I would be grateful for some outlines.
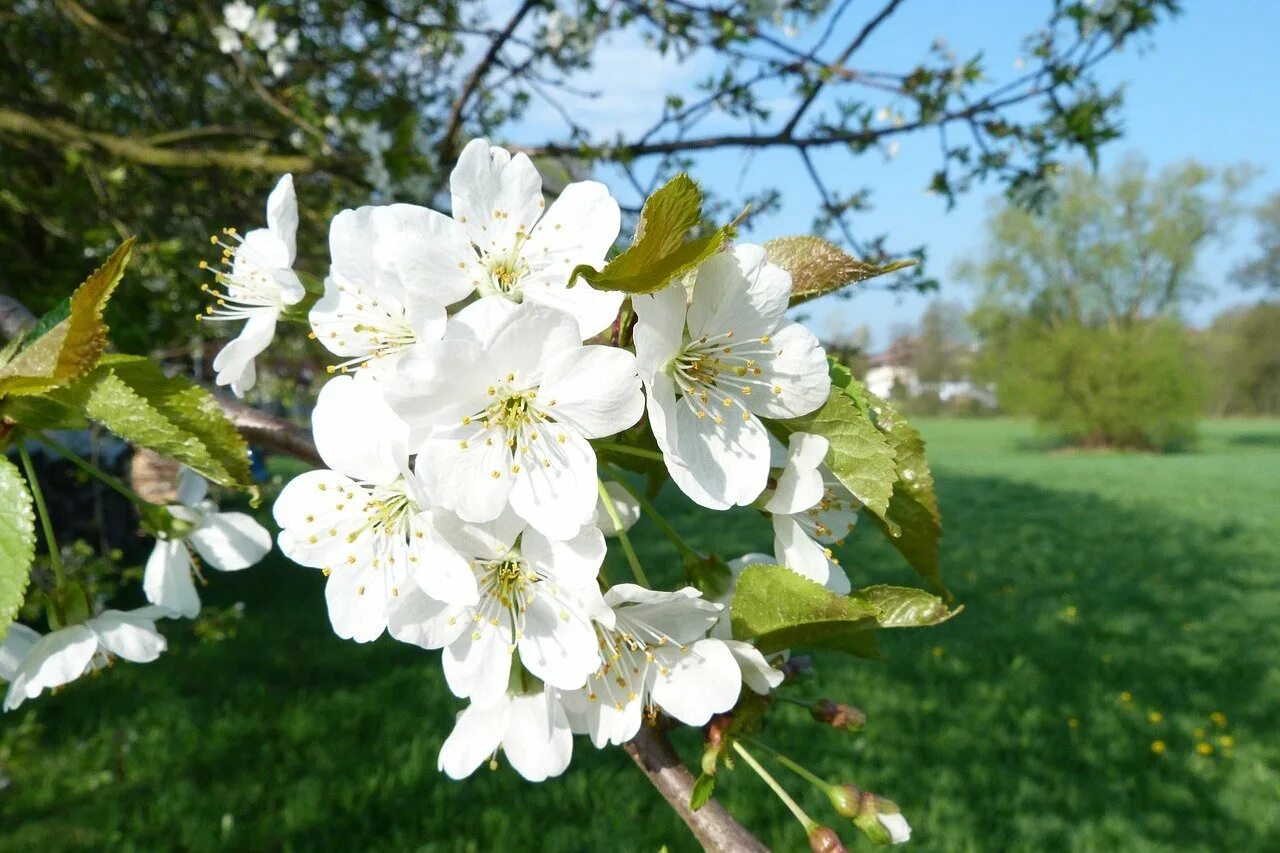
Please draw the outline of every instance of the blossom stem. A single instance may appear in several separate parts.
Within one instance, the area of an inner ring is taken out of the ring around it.
[[[616,443],[605,442],[601,442],[594,445],[597,450],[601,450],[607,452],[635,456],[641,458],[657,461],[663,461],[663,456],[661,452],[638,448]]]
[[[807,833],[811,833],[818,826],[785,790],[782,786],[746,749],[739,740],[735,739],[732,744],[733,748],[773,791],[802,825]]]
[[[39,433],[36,437],[40,442],[66,460],[72,463],[89,475],[99,480],[127,499],[137,504],[147,504],[148,502],[117,478],[109,474],[90,462],[84,459],[59,442],[44,433]]]
[[[19,454],[41,523],[51,564],[58,587],[65,585],[65,576],[61,560],[61,555],[55,538],[51,519],[38,481],[33,463],[24,441],[18,440],[17,445]]]
[[[612,476],[620,485],[652,519],[672,542],[683,557],[696,559],[700,556],[691,547],[687,545],[679,534],[645,496],[629,482],[617,466],[607,463]]]
[[[652,588],[642,568],[612,499],[602,481],[598,479],[598,491],[607,513],[615,528],[620,542],[633,574],[638,582],[645,587]]]
[[[751,739],[750,742],[753,747],[763,749],[784,766],[825,792],[833,787],[830,783],[810,771],[779,751],[755,739]]]

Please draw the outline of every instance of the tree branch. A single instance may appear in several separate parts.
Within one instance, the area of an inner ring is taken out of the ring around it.
[[[7,132],[44,139],[70,150],[96,148],[120,158],[144,165],[168,168],[216,168],[277,174],[289,172],[300,173],[313,172],[334,165],[332,162],[305,155],[278,155],[255,151],[236,151],[213,149],[170,149],[158,146],[141,137],[124,137],[88,130],[55,118],[42,118],[0,107],[0,132]]]
[[[227,418],[241,433],[250,444],[289,455],[314,465],[320,466],[324,465],[309,432],[282,418],[266,414],[238,401],[222,397],[216,398]]]

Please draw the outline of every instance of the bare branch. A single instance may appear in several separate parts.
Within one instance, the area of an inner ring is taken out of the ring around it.
[[[303,155],[280,155],[257,151],[235,151],[215,149],[171,149],[158,146],[141,137],[124,137],[88,130],[56,118],[41,118],[0,107],[0,131],[39,138],[59,145],[68,150],[98,149],[125,160],[144,165],[166,168],[216,168],[277,174],[288,172],[309,173],[333,166],[336,162]]]
[[[241,433],[249,443],[277,452],[293,456],[303,461],[319,466],[323,464],[309,432],[284,419],[261,412],[243,403],[222,397],[217,397],[218,402],[227,418]]]

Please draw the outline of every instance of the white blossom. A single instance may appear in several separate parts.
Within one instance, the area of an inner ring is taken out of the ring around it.
[[[278,32],[276,22],[272,19],[259,16],[255,18],[245,32],[247,37],[253,41],[259,50],[266,51],[275,46],[278,40]]]
[[[605,660],[583,688],[563,695],[574,731],[588,734],[597,748],[630,740],[638,731],[645,713],[658,706],[675,718],[690,725],[703,725],[716,713],[728,710],[736,703],[743,680],[731,649],[720,639],[705,639],[706,632],[716,621],[722,605],[702,600],[698,591],[688,587],[675,592],[652,591],[633,584],[617,584],[604,593],[604,601],[613,609],[614,625],[597,624],[596,631]]]
[[[239,34],[233,29],[227,26],[221,25],[215,25],[212,29],[213,34],[217,40],[219,51],[224,54],[234,53],[240,50],[242,46]]]
[[[763,509],[770,514],[774,532],[774,550],[781,563],[790,569],[842,595],[851,591],[850,582],[831,550],[831,545],[842,544],[845,536],[854,529],[861,505],[822,463],[830,443],[822,436],[798,432],[791,434],[784,458],[780,445],[775,445],[774,466],[782,469],[775,488],[764,496]]]
[[[696,503],[716,510],[753,502],[765,487],[769,468],[769,437],[760,417],[791,418],[812,412],[825,402],[830,388],[826,356],[811,331],[784,317],[791,291],[791,275],[767,260],[763,247],[739,244],[733,251],[716,254],[698,269],[691,299],[686,303],[686,289],[679,281],[652,295],[632,298],[638,318],[635,339],[638,367],[647,392],[650,423],[672,479]]]
[[[476,139],[465,147],[451,175],[452,211],[457,236],[450,242],[470,244],[454,258],[459,268],[465,271],[481,295],[500,297],[514,303],[537,302],[568,312],[576,321],[584,341],[609,327],[616,317],[625,294],[595,290],[584,283],[568,288],[569,275],[579,263],[600,267],[620,230],[620,209],[605,185],[594,181],[571,182],[545,211],[541,177],[529,158]]]
[[[329,238],[332,267],[325,283],[325,293],[308,314],[316,339],[332,352],[346,359],[337,366],[345,370],[376,365],[375,376],[390,370],[397,357],[418,342],[440,340],[446,325],[446,306],[467,296],[473,287],[457,270],[451,255],[462,247],[450,245],[449,218],[429,209],[406,204],[370,206],[339,212],[332,221]]]
[[[313,431],[318,451],[329,469],[309,472],[292,480],[282,491],[274,506],[274,516],[281,529],[278,541],[282,551],[297,563],[324,570],[328,576],[325,593],[331,623],[338,636],[366,643],[375,639],[386,629],[388,608],[400,596],[420,586],[442,600],[473,601],[478,593],[464,560],[440,540],[433,525],[429,499],[408,467],[408,427],[385,405],[375,383],[352,377],[336,377],[322,388],[313,416]]]
[[[443,662],[447,683],[455,694],[482,705],[494,702],[506,692],[514,654],[518,651],[522,666],[545,683],[565,690],[582,687],[601,662],[592,620],[612,623],[612,614],[600,594],[597,577],[606,548],[601,532],[591,524],[583,527],[576,536],[562,541],[549,540],[509,511],[488,524],[469,524],[446,515],[437,519],[437,526],[444,539],[467,558],[479,593],[476,601],[461,604],[440,601],[423,592],[411,592],[395,603],[390,616],[390,631],[395,638],[430,649],[444,647]]]
[[[148,601],[180,616],[193,619],[200,613],[200,601],[193,578],[194,565],[191,551],[192,547],[206,564],[222,571],[239,571],[256,564],[271,550],[271,535],[250,516],[241,512],[219,512],[216,505],[207,498],[207,481],[189,469],[183,468],[178,478],[177,503],[167,508],[174,517],[190,525],[190,529],[180,537],[157,540],[144,569],[143,589]]]
[[[901,844],[909,841],[912,833],[911,827],[903,815],[898,812],[891,813],[877,812],[877,818],[884,828],[889,832],[892,844]]]
[[[129,611],[107,610],[85,622],[58,629],[42,636],[26,626],[14,624],[0,647],[0,677],[11,682],[3,704],[6,711],[12,710],[46,690],[57,688],[107,664],[112,656],[139,663],[154,661],[166,647],[166,640],[156,631],[155,620],[171,615],[164,608],[147,606]]]
[[[388,384],[389,401],[415,429],[430,431],[418,451],[417,470],[441,505],[470,522],[486,522],[498,517],[508,504],[540,532],[553,538],[567,538],[592,521],[597,499],[597,456],[587,440],[611,436],[633,425],[642,416],[644,405],[633,356],[620,348],[582,345],[573,317],[548,307],[528,303],[509,309],[502,300],[485,297],[451,317],[445,339],[436,347],[419,347],[399,363],[398,381]]]
[[[472,704],[458,714],[454,728],[442,746],[437,767],[453,779],[466,778],[501,749],[514,769],[528,781],[537,782],[560,775],[568,767],[572,753],[572,736],[563,706],[545,690],[533,693],[505,694],[488,705]]]
[[[236,32],[246,33],[252,25],[256,16],[255,8],[243,0],[236,0],[223,6],[223,17],[225,25]]]
[[[296,256],[297,202],[291,175],[284,175],[267,200],[267,228],[249,231],[242,239],[232,230],[225,231],[231,243],[214,238],[214,242],[223,247],[223,268],[216,271],[217,287],[204,286],[214,299],[202,319],[209,321],[246,321],[238,336],[223,347],[213,362],[218,386],[229,385],[237,396],[243,396],[256,382],[255,358],[265,350],[274,336],[277,319],[285,308],[300,301],[306,292],[292,267]]]

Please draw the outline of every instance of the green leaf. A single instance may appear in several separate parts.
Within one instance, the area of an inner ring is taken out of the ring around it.
[[[784,445],[792,433],[801,432],[822,435],[830,442],[825,462],[840,482],[874,515],[885,516],[897,477],[894,449],[880,430],[862,413],[858,411],[850,397],[834,386],[826,403],[813,413],[798,418],[768,422]]]
[[[881,265],[868,263],[854,258],[827,240],[812,236],[800,235],[769,240],[764,245],[768,259],[789,272],[792,277],[792,293],[790,305],[794,306],[854,284],[917,265],[916,259],[900,260]]]
[[[951,596],[941,577],[939,563],[939,547],[942,530],[934,480],[926,457],[924,440],[920,433],[886,402],[873,395],[855,379],[846,390],[850,395],[866,401],[868,414],[895,451],[898,479],[894,484],[887,512],[883,516],[872,514],[873,521],[885,532],[893,546],[931,587],[951,600]]]
[[[108,356],[88,375],[70,387],[57,392],[54,396],[58,401],[75,407],[125,440],[178,460],[210,480],[229,487],[248,488],[251,483],[248,462],[248,449],[242,437],[225,417],[213,396],[183,377],[168,377],[150,360],[134,356]]]
[[[732,629],[734,638],[750,640],[765,654],[791,647],[813,647],[833,649],[866,658],[880,658],[875,641],[875,631],[884,628],[919,627],[938,624],[961,611],[951,610],[936,596],[918,589],[877,585],[842,596],[782,566],[770,565],[753,565],[745,568],[740,577],[731,608]]]
[[[67,385],[85,374],[97,364],[106,346],[108,328],[102,320],[103,308],[120,280],[131,254],[135,238],[130,238],[120,245],[107,261],[79,286],[68,302],[41,318],[22,349],[0,369],[0,397],[8,395],[35,394]]]
[[[691,811],[697,811],[708,802],[714,792],[716,779],[712,776],[702,772],[696,781],[691,793],[689,807]]]
[[[4,456],[0,454],[0,641],[5,637],[23,602],[35,553],[35,522],[32,497],[25,480],[17,467]]]
[[[724,226],[709,235],[686,241],[687,233],[701,222],[702,194],[696,183],[684,173],[680,173],[647,199],[640,215],[632,244],[598,271],[586,263],[575,267],[569,279],[570,287],[581,277],[595,289],[640,294],[657,292],[673,280],[695,268],[717,252],[735,232],[735,223]]]

